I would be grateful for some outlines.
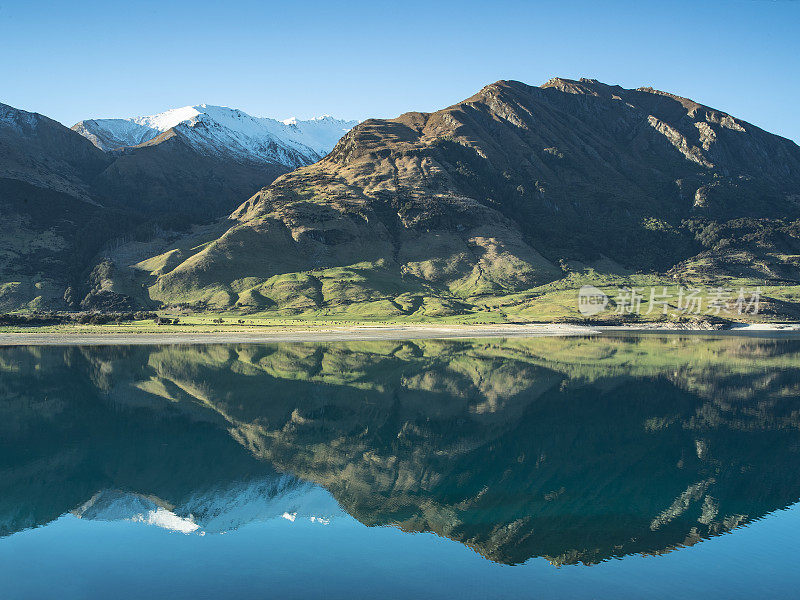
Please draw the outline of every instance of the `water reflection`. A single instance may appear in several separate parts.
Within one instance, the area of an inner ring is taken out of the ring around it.
[[[391,525],[406,531],[430,531],[465,544],[492,561],[516,565],[539,555],[557,564],[592,563],[633,553],[659,553],[725,532],[794,502],[800,497],[796,466],[800,451],[800,341],[715,338],[644,337],[555,339],[142,347],[0,348],[0,535],[47,523],[70,511],[83,518],[139,520],[184,532],[218,533],[271,517],[334,520],[343,510],[367,525]]]

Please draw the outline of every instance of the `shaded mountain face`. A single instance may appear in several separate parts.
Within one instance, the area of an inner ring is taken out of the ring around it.
[[[301,514],[334,515],[337,510],[328,493],[351,515],[369,526],[390,525],[406,531],[433,532],[469,546],[491,560],[514,565],[540,555],[557,564],[590,563],[634,553],[659,553],[724,533],[798,501],[798,392],[800,347],[797,340],[643,338],[575,338],[310,344],[0,349],[0,530],[4,535],[46,523],[69,511],[85,518],[138,520],[183,531],[222,531],[295,509]]]
[[[213,155],[200,151],[183,135],[172,129],[141,146],[116,150],[110,153],[114,160],[92,183],[108,205],[146,214],[155,223],[165,228],[178,229],[197,223],[208,223],[224,216],[253,191],[289,171],[290,167],[278,163],[256,162],[242,162],[226,156]]]
[[[0,104],[0,251],[0,311],[16,310],[22,307],[35,308],[66,307],[65,292],[83,277],[92,260],[109,239],[135,229],[143,220],[141,216],[103,206],[93,184],[113,160],[78,134],[43,116]]]
[[[17,109],[0,103],[0,176],[5,180],[17,180],[36,187],[63,193],[91,202],[94,194],[87,183],[105,169],[111,161],[109,157],[82,138],[56,122],[42,115]]]
[[[224,235],[167,272],[159,272],[150,296],[165,302],[203,302],[250,307],[293,306],[303,297],[307,306],[321,308],[349,302],[383,304],[388,313],[403,314],[434,296],[440,305],[492,294],[509,294],[558,279],[571,262],[589,265],[602,260],[634,270],[663,271],[701,255],[720,272],[731,274],[740,268],[730,256],[742,253],[767,276],[796,277],[796,267],[784,257],[800,252],[800,147],[724,113],[689,100],[647,88],[628,90],[590,80],[553,79],[539,88],[501,80],[461,103],[431,114],[408,113],[394,120],[366,120],[347,134],[324,160],[279,178],[232,213],[235,223]]]

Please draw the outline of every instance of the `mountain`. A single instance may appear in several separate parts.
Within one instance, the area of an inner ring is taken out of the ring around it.
[[[47,117],[0,104],[0,216],[4,225],[0,231],[0,312],[22,307],[37,308],[65,306],[64,295],[74,281],[82,277],[84,270],[111,235],[136,226],[142,219],[103,206],[92,183],[113,160],[81,136]]]
[[[245,163],[279,164],[291,168],[307,165],[317,161],[327,154],[344,134],[358,122],[335,119],[329,115],[309,120],[288,119],[284,121],[253,117],[240,110],[203,104],[169,110],[155,115],[125,119],[96,119],[81,121],[71,128],[85,137],[102,150],[107,151],[147,144],[157,144],[172,136],[178,136],[199,153],[226,158]]]
[[[190,107],[136,120],[85,121],[72,131],[47,117],[0,104],[0,215],[5,223],[0,236],[0,312],[22,308],[88,308],[127,309],[136,304],[129,298],[142,290],[126,290],[124,295],[102,289],[110,270],[97,255],[102,249],[121,242],[142,243],[166,232],[185,231],[194,224],[206,224],[228,214],[242,199],[297,165],[313,162],[326,153],[351,124],[327,117],[308,121],[255,119],[235,110],[203,106],[203,114]],[[112,149],[117,144],[143,142],[138,146]]]
[[[318,158],[349,124],[326,118],[308,122],[256,119],[236,110],[201,105],[136,119],[84,121],[76,127],[95,143],[41,116],[38,127],[23,125],[28,116],[5,117],[3,167],[15,186],[39,186],[68,196],[77,216],[55,231],[48,224],[61,208],[36,217],[18,209],[19,223],[37,223],[33,234],[17,222],[4,239],[8,247],[0,299],[3,307],[64,306],[57,298],[71,286],[69,306],[91,308],[174,306],[383,318],[465,315],[474,320],[547,319],[576,315],[573,290],[586,282],[610,285],[771,286],[764,305],[775,319],[794,319],[800,316],[800,147],[719,110],[652,88],[626,89],[592,80],[553,79],[539,87],[505,80],[487,86],[472,97],[435,113],[407,113],[393,120],[369,119],[350,130],[323,159],[287,173],[293,166]],[[87,246],[77,256],[69,247],[76,242]],[[63,257],[74,257],[65,272]],[[63,242],[47,238],[52,229]]]
[[[324,489],[291,476],[283,475],[243,482],[229,482],[228,487],[194,492],[177,507],[158,499],[131,492],[116,490],[101,490],[85,503],[71,512],[79,518],[106,521],[129,521],[143,523],[178,532],[202,534],[227,533],[247,524],[279,518],[286,518],[293,521],[298,518],[310,519],[314,522],[327,523],[343,513],[333,498]]]
[[[106,155],[57,122],[42,115],[17,109],[0,103],[0,176],[5,180],[13,180],[67,194],[79,199],[91,202],[93,194],[86,182],[104,170],[111,161]]]
[[[255,118],[239,110],[216,106],[199,105],[173,109],[159,114],[128,119],[97,119],[78,122],[72,129],[112,156],[115,161],[94,181],[95,185],[111,203],[161,215],[172,228],[179,222],[206,223],[227,214],[248,196],[280,175],[297,167],[310,164],[322,158],[356,122],[338,120],[329,116],[303,121],[293,119],[283,122],[267,118]]]
[[[161,303],[336,313],[351,310],[379,316],[429,316],[479,310],[485,300],[525,292],[527,302],[537,296],[541,285],[590,270],[602,273],[669,272],[670,281],[693,274],[716,281],[737,276],[800,283],[800,149],[796,144],[718,110],[653,88],[625,89],[585,78],[578,81],[556,78],[539,87],[508,80],[491,84],[467,100],[433,113],[408,113],[391,120],[370,119],[353,128],[323,160],[278,178],[233,212],[228,230],[212,242],[188,251],[188,243],[139,264],[138,270],[148,275],[149,296]]]

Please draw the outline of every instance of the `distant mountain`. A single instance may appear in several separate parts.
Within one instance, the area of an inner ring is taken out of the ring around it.
[[[279,164],[292,169],[315,162],[327,154],[344,134],[358,123],[336,119],[328,115],[310,120],[288,119],[284,121],[253,117],[237,109],[202,104],[169,110],[155,115],[125,119],[96,119],[81,121],[71,128],[85,137],[102,150],[107,151],[136,146],[157,144],[173,136],[179,136],[192,148],[200,153],[247,163]]]
[[[434,113],[408,113],[391,120],[367,120],[351,130],[323,160],[292,172],[260,191],[233,213],[230,229],[212,243],[190,251],[180,247],[154,263],[149,296],[165,303],[185,302],[255,309],[317,310],[340,311],[351,305],[383,316],[449,314],[482,305],[482,298],[518,293],[561,278],[575,269],[663,272],[676,267],[675,277],[701,269],[711,277],[751,277],[800,281],[800,267],[792,257],[800,254],[800,149],[796,144],[722,112],[681,97],[648,88],[631,90],[586,79],[578,81],[556,78],[538,88],[514,81],[498,81],[466,100]]]
[[[330,494],[320,487],[288,475],[280,475],[243,482],[230,482],[226,488],[206,490],[193,493],[176,506],[158,499],[140,494],[115,490],[102,490],[71,513],[80,518],[104,521],[132,521],[184,533],[226,533],[251,523],[283,518],[293,521],[298,518],[327,523],[344,514]]]
[[[356,122],[338,120],[328,116],[306,121],[288,120],[284,122],[266,118],[255,118],[239,110],[215,106],[199,105],[170,110],[160,114],[129,119],[106,119],[81,121],[72,128],[115,158],[113,164],[96,179],[95,186],[112,203],[168,217],[167,225],[174,226],[176,221],[207,222],[227,214],[246,197],[291,169],[313,163],[323,157]]]

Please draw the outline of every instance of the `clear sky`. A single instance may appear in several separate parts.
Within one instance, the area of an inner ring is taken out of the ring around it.
[[[0,102],[42,113],[69,125],[83,118],[135,116],[200,102],[236,107],[258,116],[303,118],[328,113],[345,118],[392,117],[409,110],[433,111],[472,95],[484,85],[503,78],[539,85],[554,75],[572,78],[585,76],[628,87],[651,86],[695,99],[800,142],[800,0],[639,1],[455,2],[428,0],[291,2],[209,2],[202,0],[166,2],[48,2],[0,0]]]

